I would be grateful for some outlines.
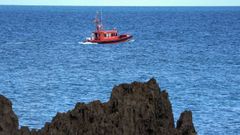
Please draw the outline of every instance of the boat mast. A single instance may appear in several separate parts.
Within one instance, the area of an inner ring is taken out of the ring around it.
[[[96,26],[97,31],[99,31],[103,29],[102,20],[102,13],[100,13],[101,17],[100,15],[100,20],[98,16],[99,16],[99,12],[97,12],[95,20]],[[101,12],[102,12],[102,11],[101,10]]]

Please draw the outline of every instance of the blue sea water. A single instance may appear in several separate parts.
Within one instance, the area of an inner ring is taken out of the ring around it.
[[[176,121],[183,110],[187,109],[192,110],[195,127],[199,135],[240,135],[240,121],[240,7],[147,7],[60,7],[0,6],[0,93],[11,99],[14,110],[18,116],[21,126],[26,125],[32,128],[40,128],[58,112],[64,112],[73,108],[76,102],[87,102],[98,99],[104,102],[108,101],[113,86],[124,82],[141,81],[146,81],[152,77],[156,78],[162,89],[168,89]],[[94,29],[93,19],[97,10],[103,10],[103,21],[105,28],[117,28],[120,32],[133,34],[135,41],[121,44],[105,45],[85,45],[79,44],[85,37],[89,36]]]

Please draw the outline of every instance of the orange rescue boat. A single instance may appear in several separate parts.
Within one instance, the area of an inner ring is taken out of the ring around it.
[[[116,29],[110,30],[105,30],[103,29],[102,20],[98,18],[98,14],[99,16],[98,12],[95,19],[96,29],[97,30],[93,32],[91,37],[85,39],[84,43],[91,43],[106,44],[110,44],[124,42],[128,41],[134,36],[127,34],[118,35],[118,31]]]

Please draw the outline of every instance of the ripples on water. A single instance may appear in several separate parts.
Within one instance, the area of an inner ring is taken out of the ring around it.
[[[94,27],[92,23],[97,7],[18,7],[0,6],[0,13],[0,93],[11,99],[14,109],[20,120],[20,125],[27,125],[33,128],[40,128],[58,112],[63,112],[73,108],[76,102],[87,102],[98,99],[104,102],[108,100],[113,86],[123,82],[140,81],[145,81],[154,76],[160,84],[161,88],[168,90],[173,107],[175,121],[184,109],[192,110],[195,125],[199,134],[239,134],[240,124],[240,51],[239,47],[240,43],[240,7],[208,8],[126,8],[121,7],[109,8],[103,8],[104,14],[104,23],[106,27],[111,28],[115,27],[124,32],[133,33],[135,41],[118,45],[83,45],[79,44],[85,37],[89,36]]]

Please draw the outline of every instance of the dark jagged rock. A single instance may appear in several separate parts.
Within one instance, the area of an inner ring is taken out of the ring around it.
[[[194,126],[192,122],[192,112],[190,111],[183,111],[185,112],[181,113],[181,115],[178,121],[177,122],[177,128],[181,133],[183,135],[194,135],[196,132]]]
[[[5,135],[15,135],[16,131],[18,130],[17,135],[114,135],[178,135],[197,135],[192,122],[192,114],[189,110],[182,113],[177,123],[177,128],[174,127],[174,122],[171,104],[168,98],[168,93],[165,91],[161,91],[155,79],[152,79],[145,83],[135,82],[131,84],[123,84],[114,87],[109,101],[105,103],[101,103],[100,101],[94,101],[88,104],[81,103],[77,103],[74,109],[65,113],[57,113],[57,114],[50,123],[46,123],[44,127],[38,131],[34,130],[30,131],[28,127],[22,127],[18,129],[18,121],[12,110],[10,101],[1,103],[0,110],[5,110],[5,106],[9,106],[4,116],[11,118],[11,128],[2,125],[2,120],[4,124],[10,121],[0,116],[0,121],[1,125],[0,130],[4,131]],[[3,97],[0,97],[0,102],[2,98],[7,100]]]
[[[4,97],[5,96],[0,95],[0,135],[15,135],[17,133],[18,125],[18,119],[16,115],[15,114],[12,109],[12,105],[11,101]]]

